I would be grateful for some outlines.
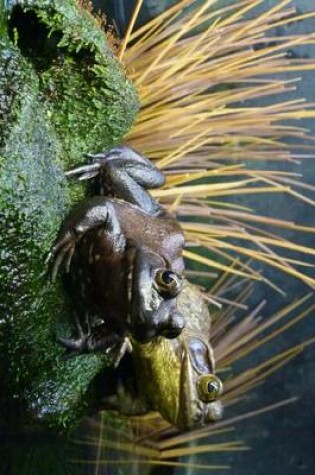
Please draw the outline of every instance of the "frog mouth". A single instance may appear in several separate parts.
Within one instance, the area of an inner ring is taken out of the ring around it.
[[[210,423],[221,419],[223,414],[223,406],[221,401],[217,400],[207,404],[206,411],[204,415],[204,423]]]
[[[212,369],[211,362],[209,359],[207,367],[198,366],[195,359],[191,356],[191,345],[193,340],[190,340],[190,344],[184,344],[180,376],[180,382],[179,386],[180,390],[179,399],[179,404],[176,425],[182,430],[188,430],[203,426],[208,423],[213,422],[221,418],[223,410],[221,402],[217,400],[205,402],[198,396],[197,381],[202,374],[207,375],[204,371],[206,369]]]
[[[195,378],[193,365],[191,363],[188,349],[184,347],[180,376],[180,385],[179,404],[176,425],[182,430],[188,430],[202,425],[204,417],[204,403],[198,399],[196,388],[194,382]]]
[[[200,400],[194,387],[194,383],[193,382],[189,391],[185,390],[181,384],[181,392],[179,408],[179,412],[176,425],[181,430],[189,430],[199,428],[209,423],[213,422],[222,418],[223,407],[221,401],[214,401],[210,403],[206,403]]]

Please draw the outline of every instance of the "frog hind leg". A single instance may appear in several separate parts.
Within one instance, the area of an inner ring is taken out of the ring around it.
[[[88,157],[92,159],[92,164],[80,167],[65,173],[69,177],[79,176],[79,180],[86,180],[92,178],[98,177],[99,187],[99,193],[102,195],[113,196],[138,206],[149,214],[154,215],[159,214],[162,210],[158,203],[147,190],[161,187],[165,182],[165,178],[162,172],[149,160],[145,157],[129,147],[125,146],[120,146],[95,155],[88,154]]]
[[[46,264],[51,264],[51,271],[50,273],[52,282],[55,281],[60,267],[64,262],[66,272],[69,272],[72,258],[74,254],[76,244],[88,231],[101,226],[109,233],[120,237],[120,239],[124,239],[122,235],[120,225],[113,206],[107,198],[96,196],[75,207],[70,213],[64,222],[50,251],[46,260]]]

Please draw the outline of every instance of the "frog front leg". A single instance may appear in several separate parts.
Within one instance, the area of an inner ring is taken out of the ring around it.
[[[88,340],[90,333],[91,335],[90,317],[86,312],[85,318],[87,325],[87,331],[85,332],[82,327],[80,318],[76,309],[73,314],[73,319],[75,326],[75,330],[70,338],[66,338],[59,336],[56,337],[57,342],[65,348],[66,352],[64,356],[66,358],[77,355],[83,353],[87,345]]]
[[[57,337],[57,341],[66,349],[65,357],[67,358],[84,354],[101,352],[110,356],[112,360],[112,366],[117,367],[120,361],[126,352],[131,352],[132,348],[131,343],[129,338],[118,334],[113,331],[104,323],[94,327],[89,328],[87,333],[84,332],[78,318],[76,318],[76,333],[74,337],[69,338]]]
[[[163,174],[152,162],[142,155],[127,146],[120,146],[95,155],[87,154],[92,160],[91,164],[77,168],[66,173],[67,177],[78,176],[80,180],[85,180],[97,177],[99,184],[99,188],[100,194],[115,197],[136,205],[151,215],[158,215],[162,210],[159,204],[151,195],[147,190],[161,187],[165,182],[165,178]]]
[[[64,222],[52,247],[46,262],[52,262],[51,279],[54,283],[59,269],[63,262],[65,263],[66,272],[69,272],[72,257],[74,253],[76,244],[86,233],[94,228],[103,227],[110,235],[115,235],[117,244],[124,245],[124,238],[114,208],[108,199],[104,197],[93,197],[73,209]]]

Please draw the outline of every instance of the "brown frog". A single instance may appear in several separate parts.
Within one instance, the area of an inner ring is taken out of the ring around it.
[[[73,355],[89,352],[114,350],[118,354],[117,363],[129,345],[127,337],[132,336],[136,341],[144,343],[160,336],[171,338],[178,337],[184,326],[184,318],[177,309],[176,298],[182,287],[184,266],[182,256],[184,241],[183,234],[175,218],[164,209],[150,194],[146,189],[161,187],[165,181],[163,174],[147,159],[128,147],[120,146],[90,157],[93,163],[68,172],[68,177],[77,176],[82,180],[94,178],[101,196],[94,196],[73,209],[62,225],[49,257],[52,262],[52,279],[54,280],[61,265],[65,268],[64,281],[75,307],[74,313],[75,333],[69,338],[58,337],[59,342],[67,349],[68,354]]]
[[[218,399],[223,389],[222,381],[215,375],[215,364],[212,347],[209,341],[210,337],[210,317],[206,306],[199,291],[187,282],[179,297],[179,308],[186,318],[186,327],[176,339],[168,340],[164,338],[159,338],[154,341],[141,345],[134,341],[132,354],[125,357],[116,371],[112,371],[111,375],[104,375],[102,390],[111,388],[111,392],[103,400],[103,407],[116,410],[125,415],[137,415],[144,414],[150,411],[157,411],[168,421],[182,431],[199,427],[221,418],[223,411],[222,403]]]

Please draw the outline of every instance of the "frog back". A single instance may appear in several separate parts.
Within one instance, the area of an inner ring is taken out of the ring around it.
[[[184,245],[184,235],[178,223],[174,217],[165,211],[155,215],[150,215],[135,205],[129,204],[119,200],[113,200],[112,202],[122,229],[128,242],[138,247],[141,246],[147,247],[160,256],[165,260],[167,266],[177,272],[182,272],[184,267],[183,264],[182,253]]]
[[[101,226],[88,231],[77,244],[71,263],[70,271],[65,281],[70,288],[70,292],[76,296],[77,305],[82,305],[87,309],[89,313],[106,319],[106,321],[118,328],[123,326],[128,309],[127,282],[127,267],[128,265],[125,253],[126,241],[123,235],[113,236],[103,227]]]

